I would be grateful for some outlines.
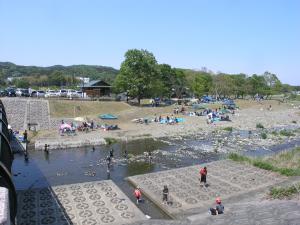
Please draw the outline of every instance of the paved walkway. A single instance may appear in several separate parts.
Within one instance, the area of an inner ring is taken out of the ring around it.
[[[97,182],[91,182],[66,185],[52,187],[53,192],[46,188],[42,189],[36,189],[18,193],[19,210],[18,215],[18,225],[41,225],[45,224],[58,225],[70,224],[75,225],[89,225],[106,224],[110,225],[129,224],[138,221],[142,221],[146,219],[145,216],[112,181],[99,181]]]
[[[220,197],[224,200],[245,194],[251,191],[258,190],[283,181],[287,179],[287,178],[274,173],[251,166],[243,165],[227,160],[213,162],[206,165],[208,169],[208,175],[207,179],[209,186],[205,188],[200,186],[199,175],[200,166],[194,166],[148,174],[134,176],[127,179],[136,186],[141,186],[142,192],[154,202],[169,215],[174,218],[182,218],[208,208],[214,203],[216,197]],[[170,204],[162,203],[162,190],[164,185],[168,186],[170,194]]]

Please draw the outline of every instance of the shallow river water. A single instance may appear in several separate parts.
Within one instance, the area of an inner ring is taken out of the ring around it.
[[[122,190],[127,196],[133,200],[133,187],[126,181],[126,177],[134,175],[154,172],[168,169],[199,164],[216,160],[226,157],[225,153],[221,153],[205,150],[213,147],[213,139],[197,137],[173,140],[158,140],[148,139],[132,141],[127,143],[116,143],[110,146],[96,146],[94,149],[90,147],[60,150],[52,150],[48,154],[43,151],[29,151],[29,161],[25,161],[22,154],[16,154],[12,169],[14,182],[17,190],[24,190],[44,187],[109,179],[113,180]],[[267,149],[245,149],[245,154],[252,155],[264,155],[300,145],[299,139],[285,143],[281,145],[271,146]],[[142,211],[153,218],[168,218],[155,205],[146,199],[144,204],[138,205]],[[114,156],[112,165],[110,169],[110,173],[107,173],[107,165],[106,158],[111,148],[114,148]],[[249,132],[242,132],[238,135],[249,135]],[[151,151],[151,157],[148,156]]]

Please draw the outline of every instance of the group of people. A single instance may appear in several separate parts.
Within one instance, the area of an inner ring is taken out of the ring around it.
[[[173,114],[170,116],[162,117],[161,114],[158,118],[155,114],[154,122],[169,124],[171,125],[176,124],[179,122],[179,119],[175,116]]]
[[[209,209],[209,213],[212,215],[224,214],[224,207],[222,204],[221,198],[219,197],[217,197],[215,203],[216,201],[216,206],[212,208]],[[200,183],[203,188],[202,182],[204,185],[204,187],[207,187],[207,167],[202,167],[199,172],[200,176]],[[170,203],[169,198],[169,190],[167,186],[168,185],[164,185],[162,192],[162,202],[168,204]],[[134,191],[134,195],[136,199],[136,203],[139,204],[142,200],[142,195],[141,190],[139,186],[138,185]]]

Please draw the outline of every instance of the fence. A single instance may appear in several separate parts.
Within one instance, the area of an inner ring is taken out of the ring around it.
[[[3,187],[7,188],[9,192],[10,216],[11,222],[14,224],[17,211],[17,197],[16,192],[11,176],[11,168],[14,156],[10,145],[12,134],[8,127],[7,119],[4,106],[1,100],[0,101],[0,186]]]

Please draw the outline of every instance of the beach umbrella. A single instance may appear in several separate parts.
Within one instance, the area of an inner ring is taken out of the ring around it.
[[[76,117],[75,116],[74,121],[82,122],[87,121],[82,117]]]
[[[66,123],[65,123],[61,125],[60,128],[61,130],[66,129],[71,129],[71,125],[70,125]]]

